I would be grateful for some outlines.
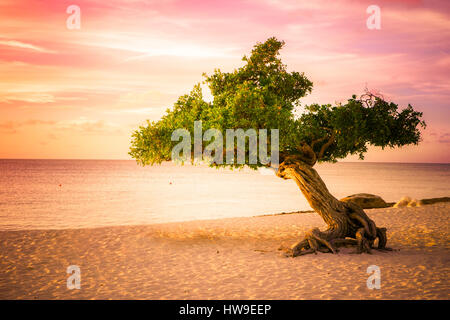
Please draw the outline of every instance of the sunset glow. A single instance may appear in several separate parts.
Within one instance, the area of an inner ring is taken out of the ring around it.
[[[366,87],[377,91],[402,106],[410,104],[423,113],[427,126],[422,144],[393,150],[372,149],[365,158],[369,161],[405,162],[450,162],[450,107],[450,3],[446,1],[375,1],[381,9],[381,30],[368,30],[366,9],[374,1],[286,1],[282,0],[166,1],[42,1],[0,0],[0,158],[128,159],[131,132],[148,119],[157,120],[176,101],[177,97],[190,91],[195,83],[202,81],[202,72],[211,73],[216,67],[228,72],[242,65],[241,57],[250,52],[253,45],[274,36],[287,42],[281,56],[288,69],[303,72],[315,84],[312,94],[303,99],[302,103],[332,103],[346,100],[353,94],[361,94]],[[81,8],[81,29],[67,29],[67,7],[74,4]]]

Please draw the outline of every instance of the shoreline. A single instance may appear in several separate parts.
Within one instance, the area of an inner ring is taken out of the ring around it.
[[[229,219],[242,218],[254,218],[272,216],[294,215],[301,214],[310,213],[314,213],[314,210],[298,210],[300,211],[284,212],[269,214],[261,214],[252,216],[230,217],[221,218],[213,219],[205,219],[187,220],[167,222],[162,222],[143,224],[118,225],[100,226],[73,228],[69,227],[65,228],[22,229],[10,230],[0,230],[0,233],[7,232],[35,231],[47,231],[70,230],[97,229],[105,228],[124,227],[155,226],[159,225],[172,224],[176,224],[194,222],[212,221]],[[438,203],[446,203],[450,202],[450,197],[438,197],[434,198],[431,198],[419,200],[422,202],[422,206],[426,206]],[[382,208],[367,208],[363,210],[392,208],[395,202],[387,202],[388,207]]]
[[[290,246],[301,238],[309,230],[315,227],[322,229],[326,226],[316,213],[289,214],[268,216],[246,217],[134,226],[118,226],[78,229],[0,231],[0,299],[270,299],[450,299],[449,226],[450,203],[442,202],[418,207],[367,209],[367,213],[377,224],[388,228],[388,246],[394,248],[393,252],[375,252],[371,254],[351,254],[352,248],[346,248],[337,254],[322,253],[287,259],[278,248],[282,246]],[[371,264],[381,267],[382,290],[370,290],[366,287],[367,269]],[[78,265],[81,271],[81,290],[67,290],[67,267],[71,265]]]
[[[450,197],[436,197],[438,198],[433,198],[421,199],[422,205],[429,205],[442,202],[447,203],[445,202],[450,202]],[[253,217],[270,216],[284,215],[295,214],[308,213],[315,212],[314,210],[302,210],[300,211],[286,212],[271,214],[257,215]],[[389,208],[394,206],[397,202],[387,202],[387,206],[384,208]],[[367,208],[363,210],[373,209],[377,209],[375,207],[373,208]]]

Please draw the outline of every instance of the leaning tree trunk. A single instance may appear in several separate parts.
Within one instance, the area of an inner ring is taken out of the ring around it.
[[[312,166],[301,161],[286,159],[280,166],[277,175],[285,179],[292,179],[295,181],[313,209],[321,216],[328,227],[324,232],[316,228],[306,233],[305,238],[293,246],[291,253],[294,256],[302,255],[319,251],[336,253],[339,246],[356,245],[358,253],[367,252],[369,254],[377,239],[376,249],[389,250],[386,246],[386,228],[378,228],[375,224],[365,213],[362,208],[355,204],[342,202],[336,199],[329,191],[317,172]]]

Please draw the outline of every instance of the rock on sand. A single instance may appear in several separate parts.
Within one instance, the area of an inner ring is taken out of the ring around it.
[[[388,204],[380,197],[376,195],[363,193],[359,193],[361,194],[356,194],[348,196],[344,198],[340,199],[340,201],[346,202],[350,202],[354,203],[358,205],[362,208],[364,209],[377,208],[383,208],[388,207]]]

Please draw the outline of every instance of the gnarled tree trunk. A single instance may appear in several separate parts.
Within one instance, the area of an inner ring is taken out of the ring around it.
[[[328,227],[325,231],[320,231],[317,227],[306,234],[305,238],[293,246],[291,254],[294,256],[317,252],[329,252],[336,253],[339,246],[348,245],[357,245],[357,253],[367,252],[369,254],[377,239],[376,249],[389,250],[386,246],[386,228],[378,228],[375,224],[358,205],[350,203],[345,203],[338,200],[331,194],[317,172],[311,165],[296,158],[286,158],[280,165],[277,175],[285,179],[292,179],[295,181],[313,209],[323,218]]]

